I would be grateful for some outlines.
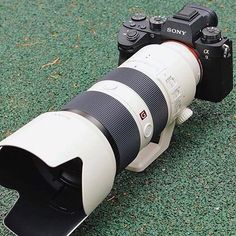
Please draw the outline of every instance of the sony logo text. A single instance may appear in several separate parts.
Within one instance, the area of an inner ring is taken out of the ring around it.
[[[175,34],[183,35],[183,37],[186,33],[186,31],[181,30],[173,28],[168,27],[167,30],[167,32]]]

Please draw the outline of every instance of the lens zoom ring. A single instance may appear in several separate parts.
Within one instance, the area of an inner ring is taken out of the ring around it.
[[[95,91],[88,91],[80,94],[65,106],[64,105],[63,110],[69,110],[76,113],[76,110],[84,112],[88,114],[98,120],[110,134],[115,142],[119,153],[119,155],[116,155],[118,165],[117,170],[119,171],[123,169],[134,160],[138,153],[140,148],[140,136],[138,128],[136,123],[134,119],[130,113],[124,105],[114,98],[104,93],[99,92]],[[107,141],[112,142],[112,139]]]
[[[136,92],[144,101],[147,105],[151,113],[153,119],[154,125],[154,131],[152,141],[155,142],[159,140],[159,136],[162,131],[165,127],[168,119],[168,107],[164,95],[160,89],[153,80],[143,73],[131,68],[127,68],[121,67],[114,70],[105,76],[102,80],[111,80],[120,82],[128,86]]]

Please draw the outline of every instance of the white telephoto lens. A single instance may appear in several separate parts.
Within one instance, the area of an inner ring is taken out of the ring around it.
[[[183,44],[171,41],[158,45],[153,44],[145,47],[140,50],[125,62],[96,83],[87,91],[81,93],[59,111],[42,114],[5,139],[0,144],[0,184],[18,191],[21,196],[4,221],[6,226],[15,233],[22,236],[32,235],[37,236],[59,236],[68,235],[102,202],[112,189],[115,177],[119,172],[126,168],[136,171],[140,171],[147,167],[155,158],[167,148],[176,121],[181,124],[192,115],[187,108],[194,98],[196,87],[201,77],[201,66],[194,52]]]

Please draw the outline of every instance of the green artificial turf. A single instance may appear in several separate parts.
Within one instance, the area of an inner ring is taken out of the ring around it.
[[[107,0],[88,1],[44,0],[0,0],[0,139],[4,138],[41,113],[59,109],[74,96],[79,92],[86,89],[98,78],[117,66],[118,54],[116,36],[122,22],[135,12],[145,12],[149,15],[169,15],[180,9],[187,0],[156,1],[152,0],[147,1],[123,0],[117,1]],[[195,115],[187,122],[176,129],[169,149],[143,173],[133,173],[125,170],[117,177],[111,194],[90,216],[72,236],[89,236],[132,235],[226,235],[236,235],[236,92],[235,88],[224,101],[218,104],[195,100],[191,106]],[[223,32],[234,40],[236,45],[236,5],[235,0],[213,1],[195,1],[214,9],[218,13],[220,26]],[[0,236],[14,235],[3,227],[2,220],[10,209],[17,197],[16,193],[0,187]]]

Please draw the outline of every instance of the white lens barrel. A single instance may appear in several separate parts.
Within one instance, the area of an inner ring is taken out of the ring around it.
[[[198,60],[188,47],[177,42],[167,42],[160,45],[149,45],[140,50],[113,72],[94,85],[86,92],[78,96],[65,106],[63,111],[46,113],[40,116],[1,142],[0,146],[14,146],[25,150],[35,155],[50,167],[56,167],[69,161],[74,158],[79,157],[84,162],[83,183],[83,197],[85,210],[88,214],[103,200],[110,190],[117,170],[122,170],[134,160],[140,150],[149,144],[155,131],[157,136],[161,133],[165,126],[175,120],[179,113],[190,104],[194,97],[197,85],[201,75],[201,70]],[[94,183],[99,191],[94,192]]]
[[[10,170],[11,164],[6,161],[8,148],[15,147],[32,155],[32,160],[36,157],[44,163],[49,172],[66,165],[72,160],[79,158],[82,162],[82,171],[78,175],[82,176],[80,180],[82,187],[82,204],[81,208],[85,215],[81,215],[72,220],[68,219],[66,229],[58,224],[57,231],[59,236],[63,232],[72,232],[102,201],[109,194],[114,181],[115,175],[132,163],[143,150],[151,144],[158,145],[159,139],[163,139],[163,130],[168,130],[168,126],[174,128],[175,121],[194,98],[197,84],[201,76],[201,67],[194,53],[187,47],[177,42],[167,42],[160,45],[149,45],[140,50],[118,68],[111,72],[85,92],[81,93],[65,106],[62,111],[45,113],[36,118],[0,143],[0,166],[5,154],[5,163]],[[13,224],[13,231],[22,235],[26,229],[21,227],[28,220],[21,216],[21,212],[14,210],[10,212],[11,227]],[[55,230],[53,225],[46,225],[41,229],[46,235]],[[71,192],[79,186],[74,187],[72,183],[64,182],[63,188],[70,188]],[[57,211],[53,211],[49,203],[44,205],[46,211],[56,215]],[[38,235],[33,229],[27,228],[27,235]],[[68,216],[62,212],[58,222],[64,221]],[[37,226],[38,217],[32,215],[31,222]],[[32,194],[37,201],[37,207],[41,208],[40,198]],[[18,201],[21,209],[25,209],[24,204],[23,198]],[[20,217],[23,223],[16,225],[14,220]],[[44,182],[48,175],[41,173],[40,177]],[[5,175],[0,182],[4,187]],[[6,177],[11,178],[11,170]],[[66,181],[74,178],[72,174]],[[34,183],[30,183],[34,192]],[[186,116],[182,117],[179,121],[182,122]],[[60,192],[53,186],[53,191]],[[27,208],[26,216],[31,211]],[[29,188],[26,192],[30,195]],[[18,162],[22,161],[20,156]],[[155,153],[152,154],[154,160]],[[22,210],[23,217],[25,212]]]
[[[192,51],[186,46],[177,42],[171,41],[158,45],[155,44],[146,46],[140,50],[120,66],[120,68],[132,68],[145,74],[156,83],[163,93],[168,105],[169,116],[168,123],[171,123],[178,115],[181,111],[191,103],[194,98],[196,91],[196,87],[201,77],[201,65]]]

